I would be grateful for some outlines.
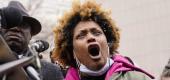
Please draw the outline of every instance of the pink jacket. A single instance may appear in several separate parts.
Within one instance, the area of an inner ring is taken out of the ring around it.
[[[124,71],[133,71],[133,70],[141,72],[147,75],[151,78],[154,79],[154,77],[150,74],[140,68],[139,68],[135,66],[131,63],[128,61],[130,60],[128,60],[124,57],[119,54],[115,54],[113,59],[114,61],[114,63],[108,71],[106,75],[105,80],[109,80],[112,74],[117,72]],[[68,70],[67,74],[66,75],[65,80],[80,80],[80,78],[79,78],[77,69],[73,68],[75,67],[70,67]]]

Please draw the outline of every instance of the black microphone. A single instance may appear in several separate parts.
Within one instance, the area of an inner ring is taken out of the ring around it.
[[[40,40],[38,40],[34,42],[31,46],[31,48],[35,48],[36,51],[40,53],[41,52],[42,52],[48,49],[49,47],[49,43],[46,41]]]

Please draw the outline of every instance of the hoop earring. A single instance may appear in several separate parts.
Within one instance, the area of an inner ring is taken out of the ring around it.
[[[74,50],[73,51],[73,56],[76,61],[77,66],[78,70],[78,75],[81,80],[80,72],[80,68],[79,70],[80,66],[80,62],[76,56]]]
[[[108,59],[109,63],[109,68],[111,66],[110,63],[110,48],[108,44],[108,57],[109,61]]]

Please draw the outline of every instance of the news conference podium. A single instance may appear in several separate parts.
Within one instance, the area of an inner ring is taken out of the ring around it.
[[[0,34],[0,79],[5,78],[5,80],[27,80],[29,79],[28,76],[22,66],[26,65],[32,61],[33,61],[34,57],[33,56],[31,57],[26,57],[21,59],[17,59],[16,57],[12,52],[5,41],[4,40]]]

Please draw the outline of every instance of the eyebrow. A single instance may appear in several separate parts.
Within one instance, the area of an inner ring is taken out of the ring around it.
[[[85,30],[80,30],[80,32],[87,32],[86,28]]]
[[[95,31],[95,30],[99,31],[103,31],[97,28],[91,28],[90,31]]]
[[[91,28],[90,31],[99,30],[95,28]]]
[[[87,33],[87,32],[86,28],[85,30],[80,30],[78,34],[75,36],[77,36],[82,33]]]

